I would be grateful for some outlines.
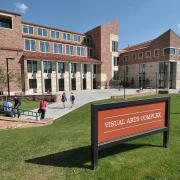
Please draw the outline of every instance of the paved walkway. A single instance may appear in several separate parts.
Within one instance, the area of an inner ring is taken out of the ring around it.
[[[118,95],[123,95],[124,93],[123,89],[120,90],[120,91],[116,89],[107,89],[105,90],[93,90],[77,91],[73,91],[74,94],[76,99],[75,102],[75,104],[73,108],[71,108],[70,99],[69,101],[70,93],[71,92],[66,92],[66,95],[68,100],[66,104],[66,108],[63,108],[62,103],[55,103],[48,105],[46,116],[46,118],[51,118],[56,119],[72,111],[89,102],[95,101],[97,100],[108,99],[111,97],[109,96]],[[126,94],[129,95],[136,94],[136,90],[138,89],[126,89]],[[153,90],[145,90],[142,92],[148,92]],[[32,110],[37,112],[37,109],[34,110]],[[23,118],[23,117],[24,116],[20,117]]]

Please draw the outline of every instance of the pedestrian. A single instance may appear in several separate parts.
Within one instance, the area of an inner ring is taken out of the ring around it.
[[[45,117],[45,115],[47,107],[47,101],[45,97],[40,103],[40,107],[41,117],[40,119],[44,119]]]
[[[61,99],[62,104],[63,102],[63,108],[65,108],[65,103],[67,100],[65,92],[63,92]]]
[[[72,91],[70,97],[71,105],[71,109],[74,105],[75,97]]]
[[[14,110],[13,108],[15,116],[16,116],[16,113],[18,118],[20,117],[20,111],[19,107],[21,106],[21,102],[20,97],[19,99],[16,95],[14,98]]]

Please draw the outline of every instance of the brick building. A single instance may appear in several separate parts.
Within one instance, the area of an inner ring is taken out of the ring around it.
[[[154,87],[163,88],[171,88],[176,89],[180,88],[180,38],[175,32],[170,29],[155,39],[138,44],[128,47],[120,51],[119,53],[120,69],[121,77],[125,78],[126,83],[129,87],[140,88],[145,88],[149,87],[156,88]]]
[[[10,78],[10,93],[13,94],[18,93],[23,91],[26,94],[36,94],[34,93],[42,94],[50,92],[55,93],[62,91],[80,90],[102,88],[116,87],[118,82],[115,77],[116,77],[118,70],[118,66],[117,61],[119,53],[118,52],[118,22],[116,21],[99,26],[85,33],[79,33],[32,23],[24,22],[21,19],[21,14],[0,10],[0,72],[11,74],[15,77]],[[7,83],[3,84],[1,78],[0,91],[7,92]]]

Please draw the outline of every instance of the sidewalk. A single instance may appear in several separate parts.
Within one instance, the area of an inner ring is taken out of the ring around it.
[[[121,95],[125,94],[122,88],[120,91],[116,89],[107,89],[105,90],[89,90],[77,91],[73,91],[74,94],[76,99],[75,102],[75,104],[73,108],[71,108],[70,99],[69,101],[70,93],[72,92],[66,92],[67,99],[66,108],[63,108],[62,103],[55,103],[48,105],[47,111],[46,114],[46,118],[51,118],[56,119],[76,109],[85,104],[90,102],[99,100],[108,99],[112,96]],[[133,95],[137,94],[137,89],[126,89],[126,95]],[[152,90],[145,90],[142,92],[152,92]],[[34,109],[36,110],[32,110],[37,112],[38,109]],[[20,117],[23,118],[23,117],[24,116]]]

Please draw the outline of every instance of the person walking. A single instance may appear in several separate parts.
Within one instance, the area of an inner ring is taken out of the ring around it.
[[[41,117],[40,119],[44,119],[45,117],[45,115],[47,107],[47,101],[45,97],[40,103],[40,107]]]
[[[61,99],[62,104],[63,102],[63,108],[65,108],[65,103],[67,100],[65,92],[63,92]]]
[[[70,97],[71,105],[71,109],[74,105],[75,97],[72,91]]]
[[[20,97],[19,99],[16,95],[14,98],[14,110],[13,108],[15,117],[17,113],[17,117],[19,118],[20,116],[20,112],[19,107],[21,106],[21,102]]]

